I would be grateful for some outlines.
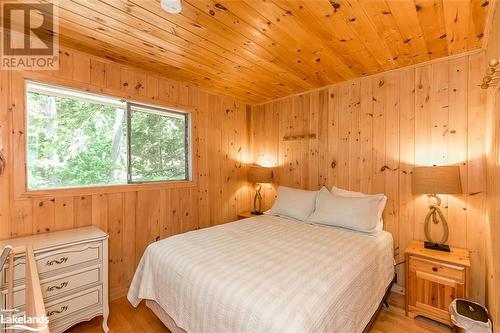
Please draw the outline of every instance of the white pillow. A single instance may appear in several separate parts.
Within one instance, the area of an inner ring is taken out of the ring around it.
[[[341,196],[321,190],[317,198],[316,209],[312,215],[308,218],[307,222],[341,227],[358,231],[370,233],[376,231],[377,224],[381,217],[380,205],[382,201],[386,201],[385,196],[381,195],[375,196],[356,197],[350,196]]]
[[[319,191],[310,191],[291,188],[283,186],[279,186],[277,192],[277,198],[271,209],[266,212],[266,214],[279,216],[293,218],[304,222],[315,209],[316,199]]]
[[[381,218],[377,224],[376,230],[383,230],[383,225],[384,225],[383,221],[382,214],[386,205],[387,200],[386,196],[382,194],[378,194],[372,195],[359,192],[350,191],[338,188],[334,186],[333,185],[331,192],[333,194],[349,197],[360,197],[379,196],[383,196],[385,199],[380,202],[380,206],[379,206]]]

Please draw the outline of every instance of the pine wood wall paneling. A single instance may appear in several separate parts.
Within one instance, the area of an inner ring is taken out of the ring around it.
[[[23,124],[25,124],[25,119],[24,106],[25,102],[24,85],[20,74],[15,71],[10,73],[10,82],[7,84],[11,87],[10,90],[9,99],[4,101],[8,104],[7,108],[10,109],[11,115],[11,129],[12,131],[10,147],[11,151],[11,160],[13,160],[11,172],[10,181],[14,187],[15,194],[19,194],[18,189],[25,186],[24,180],[14,177],[14,172],[17,170],[25,170],[25,166],[24,159],[16,158],[16,156],[19,156],[26,147],[25,136],[25,128]]]
[[[399,175],[399,206],[398,229],[399,249],[396,255],[397,267],[397,274],[401,281],[405,281],[405,267],[404,263],[405,257],[404,250],[401,245],[408,244],[415,236],[415,225],[414,221],[415,215],[415,209],[414,196],[412,193],[412,178],[411,176],[412,170],[415,165],[415,71],[412,69],[401,71],[399,92],[400,98],[399,129],[399,155],[400,159],[398,171]]]
[[[415,140],[414,144],[415,154],[415,165],[432,165],[430,154],[431,140],[430,142],[432,126],[430,115],[431,111],[431,86],[432,66],[416,67],[415,74]],[[424,220],[427,213],[428,201],[424,195],[417,195],[415,198],[415,222],[414,235],[415,239],[424,239]]]
[[[68,229],[72,228],[74,224],[74,204],[73,197],[55,197],[55,216],[54,227],[53,229],[57,230],[61,230]],[[94,221],[94,213],[92,217]]]
[[[222,109],[225,111],[221,114],[223,119],[221,129],[221,145],[225,152],[221,171],[222,179],[221,187],[222,189],[222,196],[228,199],[222,203],[222,213],[223,219],[236,209],[235,193],[236,175],[237,162],[235,159],[235,134],[236,130],[233,125],[234,121],[236,104],[235,106],[230,100],[223,100]]]
[[[413,195],[411,187],[411,172],[415,165],[460,164],[464,194],[456,196],[443,196],[443,208],[451,226],[449,244],[470,248],[473,265],[471,272],[472,291],[471,298],[484,302],[485,254],[485,235],[481,225],[484,221],[485,189],[484,129],[480,133],[479,128],[485,126],[485,92],[479,88],[482,53],[451,58],[415,67],[406,68],[339,84],[308,93],[254,106],[252,117],[252,130],[254,134],[253,157],[264,161],[277,150],[278,159],[277,178],[280,184],[308,189],[335,186],[372,193],[384,193],[389,197],[384,215],[385,229],[393,234],[396,261],[402,263],[404,249],[411,239],[424,239],[423,222],[428,210],[428,201],[426,195]],[[318,140],[298,140],[284,141],[282,136],[303,131],[305,125],[317,135]],[[272,137],[267,122],[279,123],[279,138]],[[404,269],[398,265],[398,284],[404,286]],[[318,160],[311,157],[310,146],[318,148]],[[275,116],[273,120],[266,120],[267,114]],[[316,124],[315,117],[323,119]]]
[[[219,202],[221,206],[210,205],[210,221],[222,221],[222,205],[224,204],[222,200],[222,174],[221,176],[223,160],[219,159],[210,159],[208,168],[209,172],[208,180],[209,179],[208,187],[210,194],[210,201]],[[208,156],[216,156],[222,154],[222,112],[216,111],[209,116],[209,121],[211,125],[209,128],[208,141]],[[222,99],[220,99],[215,96],[209,96],[209,105],[214,105],[214,110],[222,110]]]
[[[315,133],[316,137],[309,140],[302,141],[307,144],[307,148],[306,152],[310,167],[306,169],[307,177],[308,187],[312,188],[316,188],[318,186],[319,174],[319,165],[318,142],[317,131],[319,124],[319,91],[317,90],[311,93],[311,98],[309,102],[309,123],[306,129],[305,127],[306,134],[311,133]]]
[[[318,113],[318,128],[317,132],[318,148],[317,154],[318,156],[318,187],[327,186],[328,174],[330,166],[328,155],[328,143],[329,111],[328,113],[329,89],[323,89],[319,90]]]
[[[273,103],[268,103],[264,105],[254,107],[260,110],[259,112],[251,112],[251,146],[253,146],[251,160],[256,164],[268,167],[274,167],[278,166],[278,146],[280,131],[279,122],[274,120],[280,115],[274,111],[278,109]],[[263,197],[263,209],[269,209],[274,201],[275,193],[275,187],[271,184],[264,184],[261,193]],[[252,202],[255,194],[253,187],[249,188]],[[274,176],[277,177],[276,173]]]
[[[250,128],[251,119],[250,106],[243,103],[234,102],[233,137],[234,142],[230,145],[232,146],[234,166],[233,185],[234,192],[233,196],[234,200],[234,204],[232,212],[238,214],[240,212],[250,210],[250,186],[246,180],[247,179],[248,165],[251,161],[250,156],[251,139],[250,141],[251,126]],[[244,128],[237,125],[243,123],[245,124]],[[230,219],[233,213],[231,213],[228,218]]]
[[[486,236],[486,296],[488,308],[496,331],[500,331],[500,217],[500,85],[488,88],[487,107],[487,139],[486,143],[487,147],[487,198],[486,207],[488,218],[488,222]],[[488,40],[485,62],[486,64],[492,59],[500,59],[500,26],[500,2],[496,1],[496,9],[492,18]]]
[[[361,136],[360,126],[361,93],[361,83],[357,82],[352,88],[350,92],[349,101],[350,125],[349,126],[349,167],[348,169],[349,173],[348,177],[349,181],[349,187],[356,191],[359,191],[361,186],[360,170],[361,166],[360,160],[361,152],[360,134]],[[311,106],[312,112],[316,112],[313,106]]]
[[[349,188],[349,179],[350,163],[349,156],[350,126],[352,114],[351,106],[352,100],[352,89],[355,89],[356,84],[347,84],[341,86],[338,95],[339,108],[345,112],[339,112],[339,118],[338,122],[339,130],[339,140],[337,160],[338,178],[338,186],[344,188]]]
[[[12,206],[10,207],[11,213],[11,220],[4,222],[9,225],[10,234],[5,235],[4,234],[5,238],[14,237],[33,234],[33,204],[32,200],[27,199],[19,200],[13,200],[11,196]],[[9,192],[9,197],[11,195]]]
[[[499,288],[500,284],[500,209],[500,115],[500,89],[489,96],[488,119],[490,130],[490,144],[488,154],[488,166],[487,175],[488,189],[487,194],[488,229],[486,245],[487,247],[487,268],[486,285],[487,303],[496,331],[500,330],[500,292]]]
[[[485,267],[486,219],[486,163],[485,154],[480,152],[485,149],[486,145],[486,91],[479,89],[476,82],[481,82],[483,74],[485,70],[485,56],[482,52],[481,54],[470,56],[469,66],[468,97],[468,133],[467,150],[468,158],[467,179],[469,196],[467,198],[467,246],[471,252],[470,256],[471,264],[477,267]],[[485,269],[477,269],[471,273],[471,285],[476,287],[471,290],[471,298],[484,301],[485,293]]]
[[[107,230],[108,226],[108,198],[106,194],[101,193],[97,194],[92,194],[92,224],[102,229],[103,230]]]
[[[62,47],[60,54],[60,69],[57,73],[39,71],[28,74],[36,80],[115,96],[153,104],[170,105],[192,111],[193,169],[194,183],[183,185],[137,185],[126,187],[112,187],[45,191],[37,195],[23,195],[23,178],[18,170],[24,170],[24,159],[12,159],[13,154],[24,154],[24,96],[23,73],[1,71],[0,147],[6,153],[8,164],[6,171],[0,178],[2,200],[0,204],[0,237],[4,239],[12,237],[89,225],[95,225],[110,233],[110,295],[112,299],[125,295],[143,251],[150,243],[175,234],[235,220],[239,212],[250,209],[250,190],[246,180],[246,164],[251,160],[248,155],[250,142],[249,113],[245,104],[198,90],[172,80]]]
[[[448,119],[449,115],[448,100],[448,62],[439,62],[432,64],[431,71],[430,110],[429,116],[431,121],[430,154],[430,160],[433,165],[445,165],[449,164],[448,159],[448,140],[449,136]],[[430,233],[434,238],[438,238],[442,231],[442,227],[431,224],[430,229]],[[441,196],[444,216],[448,219],[448,195]]]
[[[208,146],[210,144],[209,139],[209,127],[211,123],[209,115],[208,100],[208,94],[204,93],[197,93],[196,95],[197,105],[199,105],[198,112],[198,123],[197,127],[198,131],[198,151],[197,155],[198,161],[198,191],[199,225],[201,228],[210,226],[210,201],[209,182],[210,180],[209,165],[210,156]]]
[[[457,246],[467,243],[467,198],[466,193],[469,193],[468,186],[467,158],[468,116],[468,87],[467,83],[469,79],[468,63],[466,58],[451,59],[448,65],[449,85],[448,92],[449,96],[448,109],[448,163],[459,165],[461,171],[462,189],[465,194],[459,195],[451,195],[447,196],[448,202],[448,219],[450,221],[450,237],[453,241],[450,245]]]
[[[266,149],[267,153],[261,157],[267,159],[267,165],[274,167],[278,165],[279,161],[279,152],[278,147],[280,132],[280,123],[273,120],[279,116],[279,108],[273,104],[274,105],[266,105],[266,118],[264,119],[265,129],[266,127],[265,133],[262,134],[266,145]],[[274,200],[276,193],[276,188],[272,185],[266,185],[266,189],[265,206],[270,208]],[[279,180],[279,174],[272,175]]]
[[[113,294],[110,293],[110,298],[112,299],[120,297],[126,293],[131,282],[135,271],[137,258],[136,260],[137,252],[133,243],[137,234],[137,228],[143,228],[136,223],[137,219],[138,202],[137,199],[137,192],[127,192],[123,194],[124,198],[123,209],[123,230],[121,230],[123,242],[127,245],[122,247],[122,254],[123,262],[121,262],[120,268],[122,272],[120,276],[119,284],[112,285],[110,280],[110,290],[112,287]],[[171,220],[167,220],[162,222],[164,223]]]
[[[10,72],[6,71],[0,71],[0,98],[2,110],[0,113],[0,151],[5,159],[9,161],[12,155],[11,137],[12,119],[12,110],[11,106],[8,102],[10,99]],[[5,168],[2,176],[0,176],[0,217],[3,221],[11,219],[11,215],[14,210],[10,198],[10,190],[11,168]],[[0,237],[6,237],[11,233],[10,223],[0,223]]]
[[[393,236],[395,244],[395,256],[397,257],[400,251],[403,251],[400,246],[399,233],[399,225],[398,221],[399,213],[399,163],[400,159],[399,152],[399,130],[400,98],[399,93],[400,77],[400,73],[390,73],[384,83],[385,89],[385,93],[382,97],[384,101],[385,123],[385,159],[384,164],[380,169],[384,177],[384,192],[387,196],[387,202],[385,210],[384,224],[385,230],[389,231]]]
[[[135,258],[138,264],[144,251],[149,244],[154,242],[160,240],[160,190],[149,190],[147,191],[143,191],[137,192],[136,228],[135,246],[136,252]],[[179,206],[172,210],[174,220],[180,223],[178,217],[180,214],[180,208]]]
[[[339,120],[340,90],[338,86],[329,87],[328,96],[329,97],[328,104],[328,118],[327,138],[328,142],[327,161],[327,166],[328,170],[327,177],[327,187],[329,188],[337,183],[339,166],[338,168],[338,159],[337,155],[340,144],[340,141],[338,137],[339,133]]]
[[[385,90],[387,87],[385,83],[386,79],[386,76],[382,76],[377,79],[371,81],[372,87],[372,94],[371,99],[366,102],[372,104],[373,112],[373,139],[372,143],[373,147],[372,164],[372,182],[371,189],[373,193],[380,193],[384,192],[385,186],[385,178],[383,173],[385,170],[385,164],[386,142],[385,138],[386,128],[384,101]],[[338,109],[339,114],[343,113],[343,109]],[[339,185],[343,184],[340,181]]]
[[[360,181],[360,191],[367,193],[371,192],[372,181],[373,157],[372,151],[374,115],[373,107],[373,103],[370,102],[361,103],[360,126],[360,132],[361,151],[360,156],[361,160]],[[371,81],[366,80],[361,82],[361,101],[369,101],[372,99],[373,89]]]
[[[107,227],[106,229],[109,235],[109,251],[108,255],[109,265],[109,283],[112,288],[110,293],[114,295],[117,293],[116,289],[124,285],[121,280],[123,276],[123,253],[124,247],[128,245],[127,240],[122,238],[123,232],[124,214],[123,216],[124,208],[123,206],[124,202],[123,193],[114,193],[112,194],[108,194],[104,200],[108,206],[107,213]]]
[[[74,196],[74,227],[82,227],[92,225],[92,195],[82,195],[80,196]],[[46,233],[51,230],[45,230]]]

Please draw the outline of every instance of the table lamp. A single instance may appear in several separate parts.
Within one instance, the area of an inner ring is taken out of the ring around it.
[[[412,175],[412,187],[413,193],[427,194],[429,198],[435,198],[435,203],[431,202],[428,213],[425,219],[425,236],[427,240],[424,244],[426,248],[450,252],[449,246],[444,244],[448,239],[449,231],[446,219],[439,207],[442,201],[437,194],[457,194],[462,193],[462,189],[460,175],[460,170],[459,166],[427,166],[425,167],[414,167]],[[429,226],[431,219],[434,224],[442,223],[443,227],[443,236],[439,242],[432,239],[429,230]]]
[[[258,184],[255,195],[254,200],[254,211],[252,211],[252,214],[259,215],[263,215],[262,208],[262,200],[261,189],[263,183],[271,183],[273,178],[273,172],[271,168],[269,168],[258,166],[251,166],[248,173],[248,180],[253,184]]]

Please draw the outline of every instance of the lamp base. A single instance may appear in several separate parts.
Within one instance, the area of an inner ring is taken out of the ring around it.
[[[256,215],[263,215],[263,212],[261,211],[252,211],[251,214]]]
[[[425,241],[424,243],[424,247],[428,249],[436,250],[441,251],[450,252],[450,248],[448,245],[444,244],[440,244],[432,242]]]

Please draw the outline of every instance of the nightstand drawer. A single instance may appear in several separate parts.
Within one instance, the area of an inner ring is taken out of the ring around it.
[[[410,270],[418,273],[419,272],[424,274],[422,275],[427,275],[438,277],[443,277],[442,281],[449,279],[453,280],[459,283],[464,283],[465,279],[465,268],[463,267],[453,265],[436,261],[410,256]]]

